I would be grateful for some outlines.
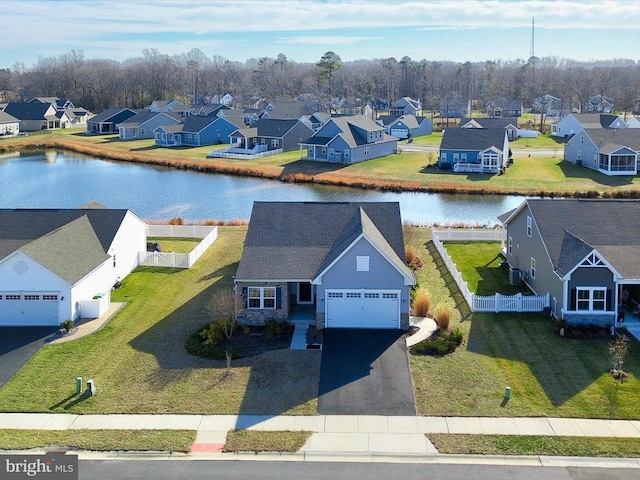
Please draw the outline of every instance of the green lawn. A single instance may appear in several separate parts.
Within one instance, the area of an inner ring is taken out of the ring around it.
[[[17,138],[0,142],[0,149],[41,148],[45,147],[81,151],[89,155],[120,160],[195,169],[200,171],[219,172],[274,178],[286,177],[304,181],[372,188],[449,192],[458,192],[569,196],[575,194],[584,195],[588,192],[608,196],[640,192],[640,179],[636,177],[608,177],[587,168],[575,166],[563,161],[563,149],[550,137],[542,136],[538,139],[522,139],[513,143],[512,149],[554,149],[559,146],[555,155],[540,157],[524,155],[515,156],[514,163],[504,175],[461,174],[424,167],[436,161],[436,152],[410,152],[405,150],[400,154],[351,165],[346,165],[300,160],[299,150],[253,160],[209,159],[205,157],[213,147],[167,149],[154,147],[152,140],[119,141],[116,135],[100,136],[85,136],[77,130],[59,130],[46,135]],[[442,134],[437,133],[414,139],[416,145],[439,145]],[[400,141],[399,147],[402,151],[408,144]]]
[[[640,418],[637,406],[640,399],[640,344],[632,341],[624,369],[632,375],[622,384],[616,382],[607,374],[610,367],[607,340],[575,340],[557,337],[552,321],[540,314],[471,314],[468,308],[430,241],[429,230],[410,226],[407,239],[425,262],[425,267],[417,273],[419,284],[430,292],[433,305],[444,302],[456,307],[450,324],[464,333],[465,342],[454,353],[440,358],[425,356],[409,355],[418,412],[422,415],[466,416],[545,416],[601,418]],[[465,270],[483,269],[487,260],[473,264],[484,256],[474,252],[471,244],[467,252],[458,263]],[[511,399],[504,404],[505,386],[511,386]]]
[[[148,237],[147,242],[155,242],[159,243],[162,251],[165,252],[189,253],[203,240],[198,238],[179,238],[173,237],[169,238],[155,237]]]
[[[575,437],[532,436],[496,435],[429,434],[428,437],[441,454],[506,455],[534,455],[557,456],[613,457],[636,458],[640,456],[640,439],[634,438],[609,438]]]
[[[100,331],[90,336],[59,345],[44,346],[0,391],[0,412],[123,413],[266,414],[316,414],[320,352],[281,350],[246,359],[233,361],[231,372],[226,371],[225,362],[191,356],[185,350],[186,339],[203,324],[209,320],[205,306],[215,289],[231,287],[246,232],[246,227],[219,227],[219,238],[190,270],[144,267],[125,278],[121,288],[113,292],[112,300],[127,302],[124,308]],[[73,393],[77,376],[95,379],[98,394],[93,397],[77,396]]]
[[[18,450],[39,449],[53,447],[97,451],[156,451],[189,452],[196,438],[196,432],[187,430],[22,430],[2,429],[0,433],[0,450]]]
[[[508,267],[500,265],[502,258],[499,254],[500,250],[500,243],[496,242],[448,242],[443,245],[469,286],[470,291],[478,295],[492,295],[497,292],[506,295],[512,295],[518,293],[528,293],[529,289],[525,285],[513,286],[509,284],[508,273]]]
[[[297,452],[305,443],[312,434],[312,432],[304,431],[264,431],[242,430],[234,430],[228,432],[225,445],[223,451],[228,452]]]

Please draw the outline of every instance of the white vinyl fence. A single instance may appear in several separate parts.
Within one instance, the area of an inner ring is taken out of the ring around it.
[[[171,225],[147,225],[147,237],[182,238],[202,238],[202,240],[190,253],[162,252],[139,252],[138,258],[139,262],[139,266],[150,266],[176,268],[190,268],[218,237],[218,230],[216,226],[193,226]]]
[[[503,230],[495,229],[455,229],[439,230],[433,229],[432,234],[432,240],[444,263],[458,287],[472,312],[536,312],[541,311],[550,306],[550,294],[539,296],[518,294],[509,296],[496,293],[490,296],[479,296],[470,291],[467,283],[462,277],[453,261],[444,247],[441,241],[504,241],[506,234]]]

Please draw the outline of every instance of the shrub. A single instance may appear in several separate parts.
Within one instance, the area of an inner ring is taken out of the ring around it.
[[[439,329],[443,331],[448,331],[451,317],[451,307],[446,304],[440,304],[435,307],[434,318],[436,323]]]
[[[419,289],[416,294],[413,303],[413,307],[414,315],[420,317],[426,317],[429,311],[431,304],[431,299],[427,291],[423,289]]]
[[[412,347],[411,351],[413,354],[424,355],[433,355],[442,356],[454,352],[457,347],[463,342],[463,335],[458,328],[454,332],[450,333],[440,330],[437,333],[434,337],[427,339],[419,343]]]
[[[68,319],[61,323],[61,329],[63,332],[64,333],[70,333],[74,327],[74,323],[72,320]]]
[[[203,344],[206,345],[214,346],[218,345],[224,341],[226,337],[223,328],[220,323],[213,322],[199,332],[199,334]]]
[[[421,269],[424,265],[424,263],[420,257],[416,254],[414,250],[410,245],[405,248],[405,255],[407,264],[413,271]]]
[[[278,320],[274,318],[270,318],[265,321],[265,326],[269,334],[273,336],[277,337],[281,336],[284,332],[291,324],[286,320]]]

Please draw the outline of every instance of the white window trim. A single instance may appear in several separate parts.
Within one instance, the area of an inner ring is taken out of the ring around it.
[[[527,216],[527,235],[528,237],[532,237],[532,218],[531,216]]]
[[[247,309],[253,310],[268,309],[276,309],[276,287],[247,287]],[[250,307],[250,300],[254,300],[259,298],[259,306],[255,307]],[[273,299],[273,307],[265,306],[265,300],[270,300]],[[265,290],[273,290],[273,296],[265,296]],[[258,290],[259,296],[255,297],[251,297],[250,292]]]
[[[508,239],[508,254],[511,255],[512,255],[513,245],[513,240],[512,236],[509,236]]]
[[[356,256],[356,270],[359,272],[368,272],[370,269],[370,257],[368,256]]]
[[[534,257],[531,257],[530,262],[530,277],[533,279],[535,279],[536,267],[536,261]]]
[[[607,291],[606,287],[586,287],[576,287],[576,311],[587,312],[602,312],[606,311],[607,296]],[[580,299],[578,293],[582,291],[589,292],[589,299]],[[582,301],[583,302],[588,302],[590,308],[586,309],[580,309],[578,304]],[[594,292],[604,292],[604,297],[601,299],[594,299]],[[595,301],[603,303],[603,309],[594,309],[593,306]]]

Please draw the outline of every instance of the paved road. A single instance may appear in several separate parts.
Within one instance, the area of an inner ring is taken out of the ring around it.
[[[385,480],[393,479],[438,480],[512,480],[516,479],[539,480],[625,480],[638,478],[638,470],[626,468],[603,468],[500,465],[479,465],[471,463],[445,465],[431,463],[421,464],[362,463],[294,462],[248,461],[159,461],[119,460],[104,461],[79,461],[79,480],[142,480],[209,479],[242,480],[252,479],[267,480],[299,479],[312,480]]]
[[[416,412],[406,350],[406,343],[402,330],[343,329],[325,329],[324,336],[319,388],[318,413],[328,415],[380,415],[399,416],[404,415],[415,416]]]
[[[17,372],[57,331],[58,327],[0,327],[0,388],[6,384]]]

